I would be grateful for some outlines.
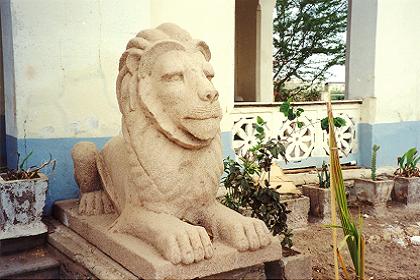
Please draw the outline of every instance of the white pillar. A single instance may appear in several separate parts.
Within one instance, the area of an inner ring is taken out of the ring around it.
[[[420,78],[420,54],[419,50],[420,42],[420,17],[416,16],[420,8],[420,0],[402,0],[398,1],[388,0],[351,0],[351,16],[350,33],[348,95],[349,99],[364,98],[363,103],[360,136],[362,163],[369,163],[372,144],[378,144],[382,146],[378,158],[378,163],[395,165],[397,157],[412,147],[420,148]]]
[[[257,13],[257,60],[256,83],[257,101],[264,102],[270,102],[274,101],[273,92],[273,41],[273,12],[275,4],[275,0],[259,0],[259,3]]]

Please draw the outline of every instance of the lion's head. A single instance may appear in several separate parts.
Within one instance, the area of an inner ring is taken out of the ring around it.
[[[213,69],[209,62],[211,56],[208,46],[202,41],[193,40],[188,33],[176,25],[167,23],[161,25],[155,29],[150,29],[138,33],[136,37],[130,40],[120,60],[119,74],[117,81],[117,94],[120,110],[125,118],[135,118],[135,112],[142,111],[154,122],[158,129],[171,140],[184,147],[191,148],[199,148],[207,145],[219,134],[219,126],[222,114],[218,99],[218,93],[211,81],[214,75]]]

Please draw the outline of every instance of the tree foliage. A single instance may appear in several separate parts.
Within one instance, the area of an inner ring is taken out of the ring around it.
[[[343,37],[346,30],[347,22],[347,0],[276,0],[273,41],[275,53],[273,57],[274,61],[273,70],[274,83],[277,91],[283,89],[286,82],[295,79],[305,85],[306,89],[316,83],[325,79],[330,68],[335,65],[343,65],[345,62],[345,41]],[[298,91],[304,90],[305,88],[299,87]]]

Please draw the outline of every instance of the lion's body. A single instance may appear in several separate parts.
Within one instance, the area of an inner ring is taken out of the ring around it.
[[[195,150],[191,150],[178,147],[173,148],[177,145],[170,141],[151,125],[148,130],[137,139],[141,142],[140,149],[136,151],[144,173],[138,175],[137,180],[130,180],[131,176],[130,155],[126,148],[126,144],[122,136],[113,137],[100,153],[104,166],[111,178],[111,182],[106,183],[106,178],[102,178],[105,189],[119,212],[125,207],[125,203],[129,203],[133,206],[140,205],[153,211],[167,213],[182,218],[198,204],[207,205],[213,202],[219,185],[219,181],[223,171],[220,141],[220,136],[216,137],[209,146]],[[148,184],[149,179],[154,185]],[[158,169],[155,164],[159,162]],[[156,145],[159,149],[152,148]],[[107,176],[101,173],[102,177]],[[140,178],[144,176],[149,178]],[[181,195],[186,193],[189,195]]]
[[[162,24],[159,28],[142,31],[128,43],[127,48],[121,58],[116,92],[120,110],[122,114],[122,135],[113,137],[100,152],[93,143],[77,143],[72,152],[76,180],[81,190],[79,214],[95,215],[112,212],[112,204],[119,215],[113,225],[112,230],[136,236],[151,244],[167,259],[176,264],[181,262],[187,264],[212,257],[213,249],[210,238],[206,231],[230,244],[239,250],[254,250],[268,245],[271,241],[267,229],[262,221],[244,217],[216,201],[216,195],[223,169],[220,130],[222,112],[218,99],[218,93],[212,82],[214,72],[209,62],[211,56],[209,48],[204,42],[195,40],[184,30],[173,24]],[[183,221],[188,220],[192,225]]]

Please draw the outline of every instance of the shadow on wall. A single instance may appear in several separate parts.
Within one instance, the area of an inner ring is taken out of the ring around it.
[[[9,149],[8,154],[16,154],[10,150],[18,151],[23,157],[32,151],[34,151],[28,162],[28,166],[38,165],[48,160],[51,154],[52,158],[57,162],[54,172],[48,169],[42,171],[49,177],[49,184],[44,212],[45,215],[50,215],[54,202],[58,200],[77,198],[79,195],[79,190],[74,178],[73,162],[71,156],[71,148],[77,143],[83,141],[89,141],[95,143],[100,150],[111,137],[89,138],[67,138],[45,139],[18,139],[8,136],[8,143],[18,143]],[[228,156],[233,157],[234,155],[231,143],[231,132],[223,132],[221,137],[224,157]],[[8,162],[10,168],[16,167],[16,160],[13,162]]]

